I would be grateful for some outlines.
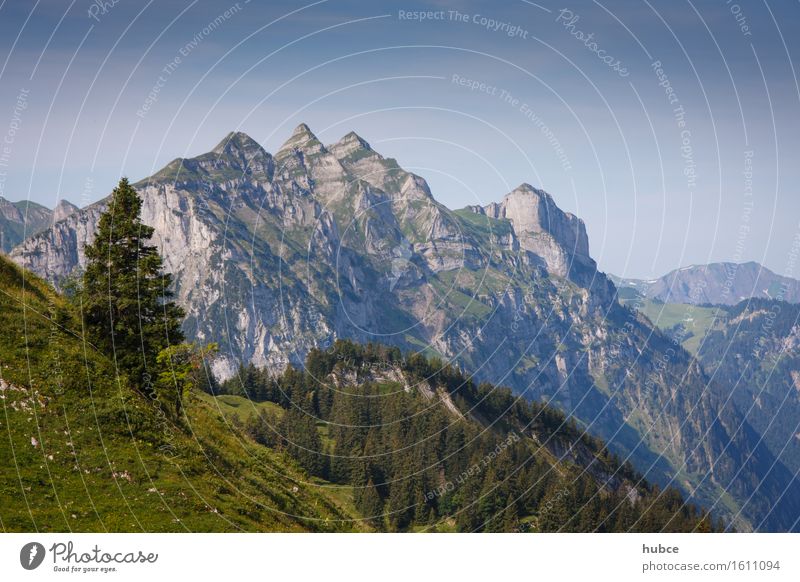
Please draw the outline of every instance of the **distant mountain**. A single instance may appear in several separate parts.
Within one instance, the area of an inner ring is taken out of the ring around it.
[[[41,231],[79,209],[64,199],[60,201],[55,209],[51,210],[41,205],[28,201],[10,202],[0,196],[0,251],[8,252],[26,238]]]
[[[153,227],[167,269],[175,274],[176,296],[187,312],[186,334],[198,341],[219,341],[223,352],[215,367],[221,378],[232,375],[241,361],[280,370],[290,363],[301,367],[308,352],[343,338],[378,342],[441,357],[480,379],[508,385],[528,399],[548,402],[576,419],[656,483],[677,485],[690,496],[731,519],[739,529],[789,530],[800,512],[800,485],[762,442],[728,396],[730,389],[707,376],[696,359],[643,316],[619,304],[615,287],[590,258],[584,222],[559,208],[550,194],[524,183],[496,203],[453,211],[436,202],[425,180],[375,151],[367,141],[352,132],[327,147],[302,123],[274,156],[244,133],[231,133],[210,152],[194,158],[174,160],[158,173],[135,184],[143,199],[142,219]],[[58,222],[13,249],[13,260],[56,283],[84,265],[83,246],[93,240],[97,219],[106,202],[102,200]]]
[[[695,265],[675,270],[657,279],[652,280],[628,279],[610,276],[617,286],[636,290],[641,295],[664,303],[734,305],[745,299],[754,298],[776,299],[794,303],[800,303],[800,281],[778,275],[756,262],[738,263],[714,263],[706,265]]]

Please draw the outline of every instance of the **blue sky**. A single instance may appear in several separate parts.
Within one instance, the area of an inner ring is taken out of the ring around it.
[[[229,130],[242,130],[274,152],[299,122],[306,122],[326,144],[354,129],[376,149],[426,178],[438,200],[453,208],[498,200],[523,181],[547,189],[564,209],[580,215],[587,225],[592,253],[604,270],[627,276],[652,277],[683,265],[723,260],[758,260],[777,272],[800,277],[800,265],[793,266],[792,240],[800,233],[798,110],[800,99],[794,63],[798,55],[799,2],[565,1],[362,2],[330,0],[319,2],[176,2],[4,1],[0,13],[0,194],[11,200],[28,199],[51,206],[61,197],[82,205],[106,196],[120,175],[141,179],[173,159],[208,152]],[[407,15],[421,10],[435,17],[421,22]]]

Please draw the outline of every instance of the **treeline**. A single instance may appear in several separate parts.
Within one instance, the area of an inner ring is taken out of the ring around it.
[[[290,367],[278,378],[252,366],[241,367],[238,375],[215,388],[216,392],[276,403],[283,409],[282,414],[267,411],[246,421],[243,428],[259,443],[289,452],[309,473],[337,484],[353,485],[355,507],[369,524],[378,530],[455,529],[459,531],[555,531],[573,532],[676,531],[711,531],[722,527],[672,489],[664,492],[643,482],[629,466],[622,466],[597,440],[583,436],[574,424],[549,407],[515,398],[510,390],[483,383],[476,385],[456,368],[415,354],[405,358],[397,348],[339,341],[329,351],[314,350],[308,355],[304,372]],[[623,485],[612,491],[572,464],[557,463],[542,443],[551,438],[581,446]]]

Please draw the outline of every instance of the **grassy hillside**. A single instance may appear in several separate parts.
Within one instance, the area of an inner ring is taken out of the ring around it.
[[[0,465],[0,527],[4,531],[308,531],[354,529],[346,499],[310,479],[289,456],[254,443],[232,428],[224,414],[227,403],[219,405],[205,395],[192,395],[187,402],[185,422],[178,426],[167,420],[156,404],[128,388],[124,378],[118,378],[112,362],[80,339],[80,324],[68,304],[41,281],[0,257]]]
[[[647,316],[654,325],[679,340],[683,347],[691,353],[696,354],[709,330],[714,326],[715,321],[721,314],[722,307],[715,307],[676,303],[663,303],[659,301],[645,298],[631,288],[620,288],[619,298],[621,302],[637,309]]]

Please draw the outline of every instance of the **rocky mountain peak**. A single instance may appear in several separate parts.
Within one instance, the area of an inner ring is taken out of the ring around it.
[[[369,143],[354,132],[351,131],[334,144],[328,148],[337,158],[342,159],[351,156],[357,152],[363,155],[370,152],[377,154],[371,147]]]
[[[2,197],[0,197],[0,217],[10,221],[18,222],[22,222],[22,215],[16,205]]]
[[[276,161],[244,134],[230,134],[215,151],[187,160],[179,159],[137,185],[143,200],[142,220],[156,229],[153,240],[174,278],[175,298],[187,311],[185,331],[194,342],[218,342],[222,348],[213,370],[223,378],[232,375],[241,360],[278,370],[337,338],[388,342],[409,351],[426,346],[454,363],[477,370],[476,379],[502,380],[535,399],[559,403],[588,425],[599,418],[617,453],[651,470],[664,483],[684,468],[692,480],[685,485],[713,502],[723,490],[748,507],[748,516],[768,514],[795,474],[785,469],[762,490],[752,488],[775,465],[770,454],[751,439],[753,432],[735,410],[714,424],[727,393],[706,381],[699,364],[641,316],[620,307],[612,286],[590,258],[585,224],[559,208],[549,193],[523,183],[497,203],[470,209],[499,223],[454,212],[436,202],[424,180],[374,152],[356,134],[348,134],[328,151],[303,123],[280,150]],[[11,253],[11,259],[56,283],[85,265],[84,247],[93,241],[103,204],[101,200],[29,237],[32,203],[13,203],[15,217],[24,209],[27,223],[0,224],[3,249],[25,238]],[[800,509],[776,508],[776,524],[790,528]],[[731,473],[739,458],[751,458],[740,477]],[[646,432],[626,420],[642,410]],[[675,435],[676,447],[665,454],[662,435]],[[718,461],[704,457],[708,451],[724,451]],[[333,150],[341,148],[352,153],[340,159]],[[746,428],[729,434],[726,426]],[[710,473],[714,483],[701,481]]]
[[[269,180],[273,172],[274,164],[272,157],[260,144],[243,132],[231,132],[209,152],[193,158],[177,158],[148,179],[138,182],[135,186],[142,189],[150,184],[161,183],[192,183],[197,184],[211,180],[218,181],[223,183],[235,176],[251,175],[260,179]]]
[[[774,273],[758,263],[752,261],[739,264],[726,262],[687,266],[674,270],[659,278],[649,280],[631,279],[616,277],[616,281],[620,287],[632,288],[645,297],[666,303],[695,304],[735,305],[741,301],[753,298],[782,300],[791,303],[800,303],[800,281]]]
[[[275,157],[281,159],[296,153],[301,153],[305,156],[315,155],[323,153],[327,153],[327,150],[317,137],[305,123],[300,123],[294,130],[290,137],[280,148]]]
[[[559,276],[569,276],[575,263],[588,266],[593,270],[594,263],[589,255],[588,237],[583,221],[571,214],[562,211],[548,193],[529,184],[523,183],[505,196],[501,202],[490,204],[483,209],[484,213],[493,218],[509,220],[512,224],[514,232],[519,239],[521,247],[543,258],[550,272]]]
[[[53,213],[52,221],[57,222],[61,220],[78,211],[80,208],[65,199],[61,199],[54,208]]]
[[[241,132],[230,132],[218,145],[213,148],[212,153],[220,155],[232,155],[237,156],[241,155],[250,156],[254,154],[264,152],[263,147],[245,133]]]

